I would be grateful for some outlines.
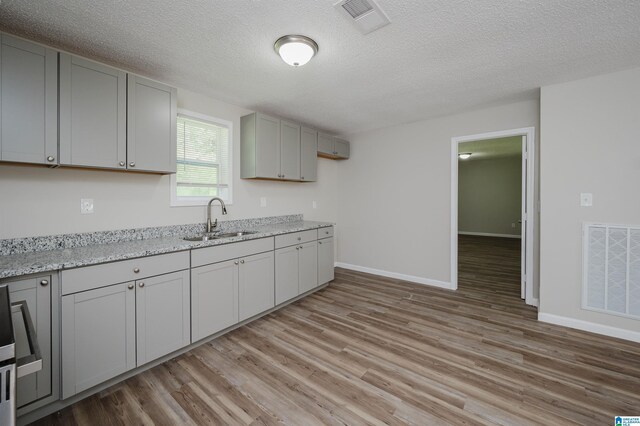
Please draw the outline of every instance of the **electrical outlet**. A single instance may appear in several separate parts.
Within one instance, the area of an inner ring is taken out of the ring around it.
[[[260,207],[266,207],[267,205],[267,201],[266,197],[261,197],[260,200]]]
[[[313,209],[317,209],[317,202],[315,201],[312,202],[312,207]]]
[[[593,206],[593,198],[592,193],[581,193],[580,196],[580,206],[587,207]]]
[[[81,214],[93,214],[94,212],[94,200],[90,198],[82,198],[80,204]]]
[[[511,223],[511,227],[514,228],[516,228],[516,223]]]

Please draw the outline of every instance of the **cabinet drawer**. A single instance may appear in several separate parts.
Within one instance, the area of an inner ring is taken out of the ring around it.
[[[333,237],[334,233],[334,229],[332,225],[329,227],[319,228],[318,231],[318,239],[328,238]]]
[[[130,281],[190,268],[188,251],[173,253],[139,258],[122,261],[67,270],[62,271],[62,294],[65,295],[97,288],[113,284]]]
[[[267,251],[274,250],[274,239],[270,237],[228,244],[198,249],[191,250],[191,261],[192,267],[196,267],[255,254]]]
[[[316,228],[312,230],[304,231],[281,235],[277,235],[275,238],[275,247],[276,249],[293,245],[305,243],[310,241],[317,240],[318,236]]]

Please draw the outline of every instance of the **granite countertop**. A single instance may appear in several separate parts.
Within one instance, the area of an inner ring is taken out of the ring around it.
[[[0,279],[36,273],[47,272],[147,256],[226,244],[241,241],[268,237],[283,234],[332,226],[332,223],[299,220],[281,223],[266,224],[239,228],[238,230],[256,232],[247,235],[214,240],[190,242],[183,239],[187,234],[109,243],[110,244],[96,244],[64,249],[27,252],[0,256]]]

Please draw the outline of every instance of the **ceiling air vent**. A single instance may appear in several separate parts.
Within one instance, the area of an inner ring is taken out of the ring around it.
[[[342,13],[349,21],[353,23],[362,34],[368,34],[390,23],[389,19],[374,0],[341,0],[333,6]]]

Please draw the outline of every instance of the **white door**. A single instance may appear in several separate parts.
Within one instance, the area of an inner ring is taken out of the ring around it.
[[[522,187],[521,206],[521,285],[521,298],[526,299],[527,273],[527,204],[527,187],[528,189],[527,180],[528,155],[527,150],[527,138],[525,134],[522,138],[522,152],[521,183]]]

